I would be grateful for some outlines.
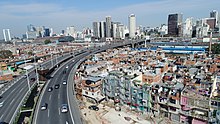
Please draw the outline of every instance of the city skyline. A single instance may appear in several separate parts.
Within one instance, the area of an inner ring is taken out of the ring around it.
[[[106,16],[110,15],[112,17],[112,21],[119,21],[128,26],[128,22],[127,17],[132,13],[136,15],[137,26],[140,25],[154,27],[164,23],[167,24],[167,15],[171,13],[183,13],[184,20],[188,17],[201,18],[209,17],[210,11],[215,10],[220,11],[218,7],[220,1],[216,0],[210,2],[203,0],[196,0],[192,1],[188,0],[183,1],[167,0],[146,1],[142,0],[132,1],[125,1],[125,0],[114,2],[116,1],[103,1],[99,0],[93,1],[78,1],[80,0],[72,1],[53,1],[50,0],[45,2],[42,0],[32,0],[31,2],[27,0],[23,0],[18,2],[14,0],[11,0],[7,2],[0,2],[0,12],[1,18],[0,22],[1,24],[0,29],[10,29],[12,38],[14,36],[22,37],[20,36],[27,31],[27,25],[32,24],[38,26],[47,26],[53,28],[55,33],[60,33],[62,29],[66,29],[66,27],[71,26],[75,26],[77,30],[82,30],[83,27],[88,27],[92,28],[92,22],[102,20],[104,21]],[[0,33],[0,39],[3,39],[3,33]]]

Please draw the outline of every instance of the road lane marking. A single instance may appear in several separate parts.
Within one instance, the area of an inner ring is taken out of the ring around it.
[[[60,116],[60,109],[58,107],[59,114]]]
[[[58,99],[60,99],[60,94],[58,94]]]
[[[10,102],[10,106],[14,101],[15,99],[14,99]]]
[[[51,96],[50,94],[49,100],[51,100]]]
[[[21,93],[24,88],[23,88],[18,92]]]
[[[48,119],[49,117],[49,108],[48,110]]]
[[[0,118],[0,121],[2,119],[3,115],[3,113]]]
[[[15,91],[16,87],[15,89],[13,89],[11,93]]]

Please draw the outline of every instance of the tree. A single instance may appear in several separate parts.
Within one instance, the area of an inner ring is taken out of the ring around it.
[[[44,42],[44,44],[48,44],[52,42],[48,39],[47,38]]]
[[[215,54],[220,54],[220,44],[212,44],[212,53]]]
[[[33,52],[32,51],[28,51],[27,53],[29,56],[33,55]]]
[[[11,51],[9,50],[4,50],[0,51],[0,57],[1,59],[5,59],[13,56]]]

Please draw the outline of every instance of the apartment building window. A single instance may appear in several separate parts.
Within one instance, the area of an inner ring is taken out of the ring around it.
[[[175,100],[171,98],[170,99],[170,103],[175,104],[176,104],[176,100]]]

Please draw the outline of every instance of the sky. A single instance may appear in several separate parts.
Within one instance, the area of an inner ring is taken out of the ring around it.
[[[210,11],[215,10],[220,11],[220,0],[0,0],[0,30],[9,28],[12,36],[21,37],[27,30],[27,25],[32,24],[35,26],[44,26],[52,28],[56,33],[60,33],[64,29],[69,26],[75,26],[76,29],[80,31],[85,27],[89,27],[92,28],[92,22],[97,21],[105,21],[105,16],[111,16],[113,21],[122,23],[126,25],[128,24],[128,16],[135,13],[137,25],[141,25],[147,27],[154,27],[159,26],[167,23],[168,14],[173,13],[182,13],[184,18],[190,17],[194,17],[196,19],[209,17]],[[0,35],[0,39],[3,39],[3,34],[1,30]]]

